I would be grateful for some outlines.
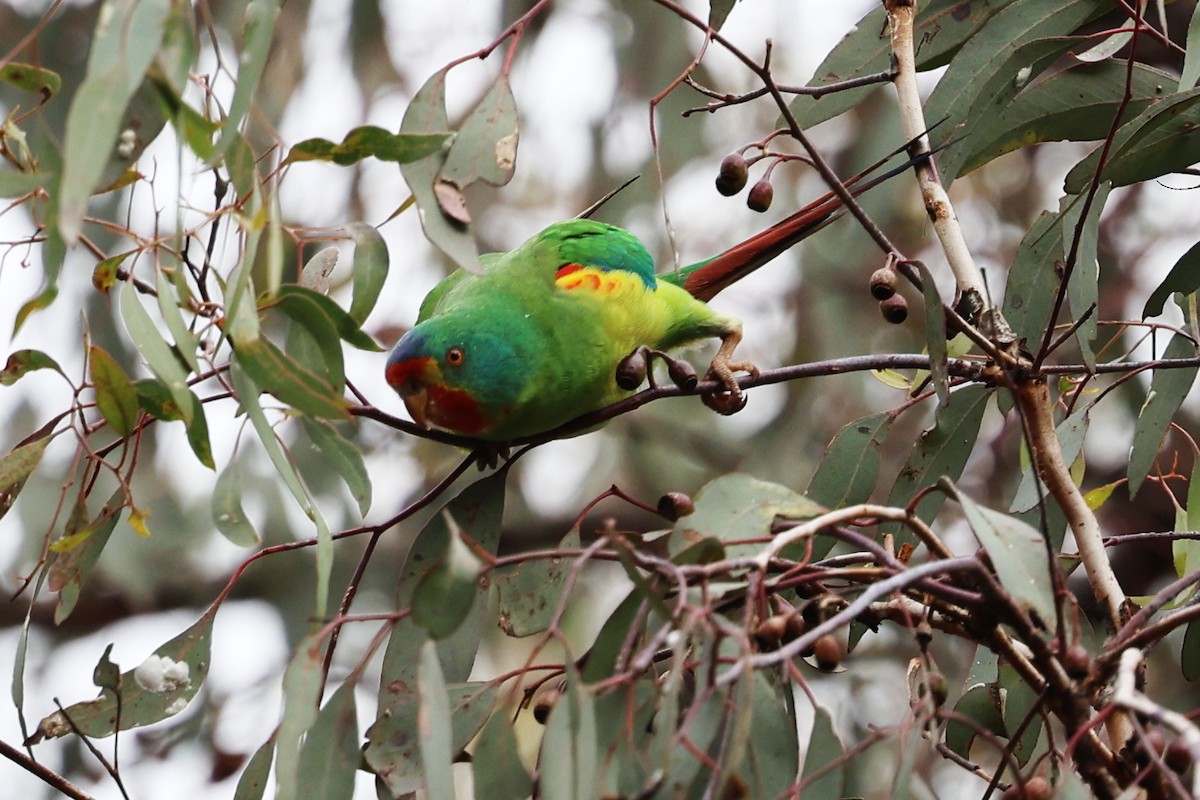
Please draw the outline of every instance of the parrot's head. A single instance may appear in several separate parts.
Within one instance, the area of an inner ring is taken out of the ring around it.
[[[467,436],[484,436],[503,421],[516,405],[522,392],[528,385],[530,364],[494,318],[485,332],[472,320],[449,315],[426,320],[406,333],[390,353],[386,369],[386,380],[401,397],[414,421],[423,427],[433,425]]]

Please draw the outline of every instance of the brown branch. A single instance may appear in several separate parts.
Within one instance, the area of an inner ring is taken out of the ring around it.
[[[65,778],[42,764],[34,760],[18,749],[0,739],[0,754],[32,774],[63,795],[74,800],[94,800],[93,796],[88,794]]]

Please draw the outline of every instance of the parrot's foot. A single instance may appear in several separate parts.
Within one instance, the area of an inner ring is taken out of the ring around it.
[[[497,467],[501,461],[508,461],[510,456],[510,446],[506,443],[485,442],[476,447],[472,453],[478,470],[493,469]]]
[[[730,415],[739,411],[746,405],[746,399],[735,377],[735,373],[745,373],[755,378],[760,374],[757,366],[750,362],[731,360],[733,353],[741,339],[740,327],[728,333],[723,339],[721,345],[711,363],[705,378],[718,381],[724,385],[724,389],[702,395],[702,400],[707,406],[724,415]]]

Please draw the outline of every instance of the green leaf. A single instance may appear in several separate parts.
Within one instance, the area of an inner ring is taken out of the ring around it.
[[[703,487],[695,497],[695,512],[677,521],[672,535],[670,551],[674,554],[694,546],[706,538],[723,542],[768,537],[775,519],[802,520],[817,516],[825,510],[822,506],[784,486],[738,473],[732,473],[717,478]],[[747,555],[758,552],[760,545],[745,544],[727,547],[729,558],[738,553]]]
[[[1178,87],[1178,92],[1185,92],[1195,87],[1200,74],[1200,7],[1195,7],[1190,18],[1186,40],[1186,48],[1183,67],[1181,71]]]
[[[547,629],[561,602],[562,593],[572,561],[561,557],[531,560],[496,570],[493,582],[498,594],[499,625],[509,636],[522,637],[541,632]],[[557,550],[580,548],[579,531],[575,527],[559,542]]]
[[[372,496],[372,488],[369,474],[366,469],[361,452],[353,443],[343,436],[337,428],[327,422],[304,417],[301,422],[306,434],[322,453],[328,466],[334,470],[342,479],[356,501],[360,514],[365,516],[370,508]]]
[[[714,30],[719,30],[723,25],[725,21],[735,4],[736,0],[710,0],[709,7],[708,26]]]
[[[389,271],[389,256],[385,240],[374,227],[363,223],[352,223],[347,226],[347,231],[355,243],[355,250],[353,262],[352,299],[349,314],[350,318],[359,325],[363,324],[375,306]],[[357,346],[367,349],[351,340],[346,339]]]
[[[1031,712],[1040,699],[1039,693],[1024,680],[1010,664],[999,664],[998,686],[1001,702],[1001,710],[1005,731],[1004,736],[1013,742],[1011,752],[1021,766],[1026,765],[1034,754],[1042,729],[1041,718],[1034,711],[1032,719],[1017,737],[1018,727]]]
[[[1034,223],[1023,238],[1009,273],[1004,304],[1004,315],[1015,333],[1030,349],[1038,347],[1045,328],[1048,324],[1059,282],[1062,255],[1062,227],[1057,213],[1043,212]]]
[[[93,682],[98,688],[105,689],[115,692],[119,692],[122,686],[120,670],[117,664],[109,659],[113,645],[109,643],[93,671]]]
[[[1127,475],[1129,481],[1128,490],[1131,499],[1136,495],[1142,483],[1154,465],[1160,447],[1172,420],[1182,404],[1195,380],[1197,373],[1197,367],[1180,368],[1160,368],[1154,370],[1149,391],[1139,414],[1129,459]],[[1185,336],[1175,334],[1163,352],[1163,359],[1180,359],[1196,356],[1196,348]]]
[[[1018,519],[977,504],[946,480],[941,485],[954,495],[962,507],[968,523],[990,558],[998,580],[1020,606],[1036,613],[1044,625],[1051,626],[1056,618],[1056,610],[1047,545],[1041,533]]]
[[[136,291],[129,283],[123,283],[118,290],[118,305],[129,336],[146,360],[152,372],[165,384],[185,422],[190,422],[194,407],[190,397],[194,397],[187,386],[187,373],[172,349],[166,342],[136,295]]]
[[[1190,295],[1200,291],[1200,241],[1191,247],[1174,265],[1164,280],[1149,296],[1142,311],[1142,318],[1155,317],[1162,314],[1167,299],[1174,293]]]
[[[422,697],[416,686],[421,682],[417,672],[424,651],[419,645],[416,649],[417,661],[411,664],[413,685],[394,687],[386,710],[367,731],[367,745],[364,752],[366,763],[396,796],[419,789],[423,784],[421,738],[413,733],[419,731]],[[449,748],[453,758],[458,758],[495,710],[498,688],[487,683],[471,682],[445,684],[451,727]]]
[[[187,438],[194,453],[204,466],[215,470],[205,414],[201,400],[190,390],[186,390],[185,397],[189,409],[188,420],[176,403],[176,399],[166,385],[157,379],[143,379],[133,384],[140,408],[159,420],[167,422],[181,420],[185,422]]]
[[[0,458],[0,518],[4,517],[23,488],[29,476],[39,463],[46,448],[52,438],[53,425],[47,425]]]
[[[241,503],[243,480],[237,461],[233,459],[219,475],[212,492],[211,501],[211,511],[214,522],[219,532],[234,544],[243,547],[252,547],[258,545],[261,539],[245,512]]]
[[[754,710],[745,716],[753,721],[752,733],[745,744],[745,755],[735,769],[747,782],[750,797],[778,797],[786,795],[799,770],[799,756],[801,749],[798,743],[791,683],[776,680],[764,671],[757,670],[751,673],[750,700]],[[827,755],[813,750],[810,739],[810,747],[805,752],[805,766],[816,768],[814,761]],[[809,790],[816,797],[841,795]],[[839,749],[837,738],[830,729],[830,737]]]
[[[136,427],[138,419],[138,398],[131,381],[114,359],[106,351],[92,344],[89,348],[89,370],[94,387],[97,407],[106,422],[123,438],[128,437]]]
[[[1194,461],[1188,485],[1185,510],[1181,511],[1177,508],[1174,530],[1178,532],[1189,531],[1200,531],[1200,461]],[[1179,539],[1172,542],[1172,553],[1176,576],[1181,577],[1193,573],[1200,567],[1200,539]]]
[[[354,684],[347,680],[335,692],[318,714],[314,724],[306,736],[301,750],[299,780],[304,789],[303,796],[314,798],[349,798],[353,796],[356,772],[361,760]]]
[[[566,689],[555,705],[547,721],[538,762],[539,788],[545,800],[590,800],[594,797],[597,774],[597,735],[594,699],[582,684],[573,666],[568,661]]]
[[[491,715],[480,733],[475,745],[472,761],[472,768],[475,778],[475,787],[485,787],[490,800],[524,800],[533,792],[533,783],[518,754],[517,744],[512,725],[503,710]]]
[[[301,785],[302,754],[301,749],[302,739],[317,722],[319,703],[324,679],[323,666],[324,648],[320,634],[312,634],[301,641],[283,676],[283,713],[276,737],[276,800],[292,800],[309,797],[306,786]]]
[[[340,395],[345,390],[344,360],[340,338],[332,319],[326,314],[322,305],[309,294],[291,292],[285,299],[267,306],[281,312],[291,320],[287,344],[286,356],[294,360],[297,367],[309,370],[325,379],[335,393]]]
[[[918,491],[934,484],[941,477],[948,477],[952,482],[959,477],[973,449],[991,392],[984,386],[972,385],[952,392],[949,403],[937,409],[934,426],[924,431],[900,472],[889,495],[888,505],[905,507]],[[917,515],[926,521],[933,520],[945,499],[940,493],[930,492],[916,506]],[[897,535],[898,543],[915,542],[915,537],[907,530],[895,525],[879,526]]]
[[[98,560],[119,519],[128,499],[123,488],[118,488],[109,499],[99,514],[92,521],[87,519],[86,497],[80,495],[68,519],[63,534],[49,546],[54,555],[48,571],[48,587],[59,595],[55,608],[55,624],[61,624],[73,611],[83,586]]]
[[[582,676],[585,681],[594,683],[611,676],[616,668],[616,663],[631,628],[638,618],[640,608],[647,599],[639,586],[630,591],[603,623],[597,636],[586,656],[582,668]]]
[[[1084,22],[1107,8],[1105,0],[1077,0],[1048,4],[1038,0],[1019,0],[1004,5],[976,32],[970,37],[954,57],[925,104],[925,117],[931,121],[944,121],[930,135],[935,145],[944,144],[963,131],[974,131],[998,114],[1014,97],[1063,55],[1089,41],[1084,36],[1068,36]],[[939,170],[947,184],[956,177],[969,153],[969,139],[947,151],[938,160]]]
[[[817,771],[843,762],[845,749],[834,727],[830,713],[824,706],[814,705],[814,721],[805,752],[802,776],[803,791],[807,796],[822,797],[843,797],[845,788],[847,773],[846,767],[835,767],[816,777],[812,777]]]
[[[234,364],[230,371],[236,395],[263,447],[275,468],[301,509],[314,523],[317,535],[316,562],[315,617],[324,616],[329,590],[329,583],[333,559],[333,543],[328,526],[319,508],[313,503],[310,493],[292,464],[270,425],[258,400],[259,389],[239,364]]]
[[[1073,202],[1060,201],[1063,247],[1062,256],[1065,264],[1078,229],[1079,237],[1075,266],[1070,277],[1067,295],[1068,306],[1075,320],[1083,320],[1077,327],[1074,335],[1085,363],[1089,369],[1095,370],[1095,356],[1091,345],[1097,335],[1097,325],[1095,312],[1083,319],[1085,313],[1098,307],[1099,264],[1097,251],[1099,218],[1107,201],[1112,186],[1108,183],[1102,183],[1098,187],[1087,213],[1086,219],[1082,219],[1085,204],[1083,195],[1076,196]]]
[[[1187,168],[1200,159],[1200,146],[1194,132],[1200,121],[1200,88],[1178,95],[1162,97],[1162,82],[1170,82],[1170,77],[1151,70],[1150,75],[1161,80],[1153,87],[1145,87],[1135,96],[1155,101],[1140,104],[1137,116],[1128,118],[1115,134],[1100,179],[1109,181],[1115,186],[1123,186],[1148,180]],[[1074,167],[1067,175],[1065,185],[1067,192],[1080,193],[1092,182],[1103,147],[1099,147]],[[1146,94],[1153,89],[1155,94]]]
[[[116,732],[154,723],[176,715],[182,711],[203,685],[210,662],[212,624],[216,610],[214,606],[190,627],[160,647],[139,666],[122,674],[120,678],[120,720],[117,728],[118,699],[115,693],[107,691],[98,699],[74,704],[64,709],[75,729],[85,736],[96,738],[108,736]],[[59,710],[40,721],[35,741],[72,734],[72,726]]]
[[[9,62],[0,67],[0,80],[21,90],[40,96],[39,103],[45,103],[58,93],[61,86],[61,79],[58,74],[48,69],[28,64],[13,62]]]
[[[515,100],[507,77],[501,75],[463,122],[450,147],[438,178],[439,182],[448,182],[461,191],[479,180],[494,186],[502,186],[510,181],[515,170],[518,141],[518,118]]]
[[[347,133],[342,142],[337,144],[322,138],[313,138],[302,141],[293,146],[283,164],[312,160],[329,161],[342,166],[352,165],[365,158],[372,157],[388,162],[407,163],[421,159],[439,150],[450,136],[450,132],[437,134],[394,134],[382,128],[368,125],[356,128]]]
[[[339,337],[356,348],[371,352],[382,352],[383,348],[361,329],[360,323],[352,314],[345,311],[332,299],[311,289],[298,285],[289,284],[281,286],[273,299],[262,307],[269,308],[276,304],[286,305],[299,297],[314,304],[332,323]],[[384,254],[384,277],[386,277],[386,248]]]
[[[1110,61],[1094,64],[1080,63],[1033,84],[1018,94],[1002,112],[986,120],[972,132],[972,152],[959,173],[965,174],[1008,152],[1042,142],[1055,141],[1090,141],[1104,138],[1111,129],[1114,116],[1122,106],[1127,71],[1125,63]],[[1124,120],[1137,118],[1161,92],[1163,84],[1174,81],[1161,71],[1136,64],[1133,68],[1132,100],[1124,106]]]
[[[242,137],[238,130],[250,110],[254,95],[257,91],[264,71],[274,35],[274,25],[280,9],[279,0],[250,0],[245,9],[242,49],[239,54],[239,62],[233,97],[229,105],[227,116],[222,126],[220,138],[208,162],[213,165]]]
[[[444,507],[464,532],[485,552],[495,553],[498,546],[504,503],[506,470],[501,470],[469,485]],[[384,655],[379,703],[382,721],[391,705],[400,701],[414,684],[420,646],[428,638],[426,632],[409,616],[395,623]],[[446,551],[450,532],[443,514],[438,509],[414,540],[398,576],[397,608],[410,608],[417,584],[431,563]],[[477,597],[475,610],[453,635],[437,643],[444,674],[450,682],[463,682],[469,677],[484,630],[488,593],[472,591]]]
[[[877,483],[880,461],[880,448],[885,440],[894,418],[889,412],[858,418],[841,429],[830,443],[805,492],[807,497],[827,508],[840,508],[868,501]]]
[[[273,734],[264,744],[260,746],[249,760],[238,781],[233,800],[262,800],[270,774],[275,748],[275,738]]]
[[[199,340],[184,321],[174,289],[163,270],[158,268],[155,273],[158,306],[165,322],[174,340],[176,353],[180,355],[192,372],[199,372],[199,365],[196,354],[199,347]]]
[[[285,354],[267,339],[260,337],[238,343],[235,348],[238,363],[258,386],[297,410],[316,417],[335,419],[348,419],[347,403],[325,379],[300,364]]]
[[[102,181],[104,170],[114,156],[120,157],[118,137],[126,123],[126,112],[162,42],[171,0],[108,0],[93,35],[85,79],[73,95],[66,123],[59,205],[59,229],[66,243],[74,244],[79,237],[89,197]]]
[[[917,261],[922,283],[924,318],[927,351],[930,359],[930,378],[938,398],[939,407],[944,406],[949,402],[950,389],[949,384],[948,359],[945,316],[945,311],[932,274],[923,262]]]
[[[214,150],[213,137],[220,128],[218,124],[207,118],[187,103],[182,100],[174,89],[161,82],[156,82],[165,117],[169,119],[181,138],[197,157],[207,162],[212,158]]]
[[[420,704],[418,715],[418,735],[425,788],[431,800],[454,800],[455,795],[452,772],[451,719],[449,701],[439,659],[433,642],[427,642],[422,646],[417,681]]]
[[[966,0],[932,0],[927,4],[923,4],[917,17],[914,38],[920,45],[917,54],[917,69],[922,70],[934,69],[947,63],[952,55],[1001,8],[1008,4],[1004,1],[983,3]],[[818,66],[808,86],[817,87],[888,70],[891,66],[892,51],[885,10],[878,6],[863,17]],[[815,99],[809,96],[799,96],[790,106],[802,128],[810,128],[857,105],[877,86],[870,86],[839,92]]]
[[[998,736],[1004,737],[1006,732],[1001,714],[1001,703],[998,686],[994,683],[987,684],[975,684],[968,689],[955,705],[954,710],[957,715],[973,721],[975,726],[953,718],[948,721],[946,731],[946,743],[952,751],[965,758],[970,758],[970,749],[978,734],[978,729],[989,731]]]
[[[1082,450],[1089,423],[1089,408],[1084,408],[1075,411],[1056,427],[1056,435],[1059,441],[1064,463],[1070,464],[1075,462]],[[1018,513],[1028,511],[1037,505],[1039,498],[1036,473],[1031,466],[1024,471],[1016,494],[1009,508],[1010,513]]]
[[[211,470],[215,469],[205,413],[201,402],[195,394],[189,390],[187,394],[190,405],[190,413],[185,420],[187,440],[198,460],[205,466]]]
[[[4,368],[0,372],[0,385],[5,386],[12,385],[25,375],[36,370],[51,369],[66,378],[61,368],[53,358],[39,350],[29,349],[24,349],[12,353],[7,360]]]
[[[44,186],[51,177],[43,173],[37,172],[19,172],[9,169],[0,169],[0,198],[10,199],[24,196]]]
[[[412,597],[412,613],[414,621],[428,631],[430,637],[435,640],[445,638],[454,632],[470,613],[474,605],[480,566],[480,561],[462,540],[460,530],[446,511],[448,534],[445,538],[446,547],[419,580]]]
[[[416,726],[416,704],[414,689],[421,647],[429,637],[409,614],[393,626],[384,655],[379,684],[379,715],[367,732],[366,761],[394,794],[399,795],[420,788],[419,754],[412,733]],[[475,544],[487,553],[496,553],[504,507],[504,481],[508,471],[501,470],[464,488],[445,508]],[[445,680],[459,682],[466,681],[474,665],[485,623],[489,595],[472,589],[476,606],[454,633],[436,643]],[[415,538],[398,578],[397,608],[409,608],[417,586],[430,566],[446,549],[450,531],[439,509]],[[477,726],[463,741],[463,746],[479,730]],[[485,712],[478,717],[479,727],[487,720]]]
[[[1200,621],[1193,620],[1186,626],[1181,649],[1181,661],[1182,673],[1186,680],[1193,682],[1200,678]]]
[[[444,152],[438,151],[418,161],[400,165],[400,169],[413,194],[419,210],[422,226],[428,239],[459,265],[472,272],[481,272],[476,245],[465,225],[455,218],[444,214],[435,187],[436,180],[446,160]],[[412,99],[401,124],[400,134],[434,134],[450,130],[445,105],[445,68],[431,76]]]

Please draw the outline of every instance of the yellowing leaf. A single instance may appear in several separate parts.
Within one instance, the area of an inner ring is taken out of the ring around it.
[[[1084,494],[1084,499],[1088,507],[1094,511],[1101,507],[1109,498],[1117,486],[1124,482],[1122,479],[1096,488]]]
[[[128,522],[137,534],[143,537],[150,537],[150,531],[147,526],[146,521],[149,517],[148,513],[135,508],[131,514]]]

